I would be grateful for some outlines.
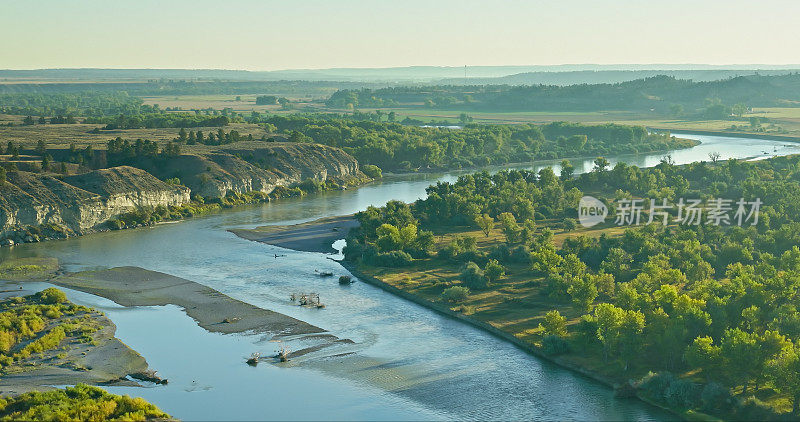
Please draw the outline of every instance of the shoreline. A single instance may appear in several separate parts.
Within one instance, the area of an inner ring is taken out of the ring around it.
[[[704,130],[682,129],[655,128],[654,127],[647,129],[657,132],[683,133],[685,134],[714,136],[740,138],[751,139],[757,139],[781,141],[796,143],[800,143],[800,136],[786,135],[779,135],[763,133],[732,132]]]
[[[359,225],[352,214],[340,216],[328,217],[293,225],[271,225],[261,226],[251,229],[228,229],[227,231],[241,238],[293,250],[310,252],[329,253],[337,252],[331,245],[335,241],[345,238],[348,232]]]
[[[206,331],[227,334],[248,332],[261,333],[275,333],[277,337],[302,335],[331,336],[325,330],[289,316],[255,306],[232,298],[211,288],[189,280],[163,273],[136,267],[116,267],[105,270],[89,271],[61,275],[49,280],[51,284],[103,297],[125,307],[175,305],[180,307]]]
[[[155,371],[141,354],[129,347],[116,336],[117,327],[106,314],[92,308],[85,314],[84,318],[90,318],[97,328],[90,336],[91,341],[80,339],[73,335],[61,340],[59,347],[42,351],[41,354],[33,354],[23,361],[4,369],[4,373],[0,380],[0,396],[11,396],[32,391],[49,391],[64,385],[73,385],[81,383],[99,386],[145,387],[140,381],[159,382],[167,382],[157,376]],[[13,298],[31,295],[52,284],[46,281],[24,280],[37,284],[31,288],[11,289],[10,287],[20,285],[19,281],[3,280],[3,287],[9,288],[0,293],[0,300],[6,301]],[[54,327],[60,326],[63,322],[55,322]]]
[[[335,260],[343,267],[359,280],[446,317],[459,321],[509,343],[526,353],[598,383],[615,391],[622,385],[619,381],[574,364],[565,361],[556,357],[547,355],[531,344],[487,323],[473,319],[452,310],[448,307],[429,301],[384,282],[359,270],[356,264],[343,260]],[[684,419],[688,419],[688,415],[681,413],[641,396],[637,391],[635,398],[647,404],[668,412]],[[243,236],[238,231],[230,231],[242,239],[268,244],[275,245],[261,240]],[[280,234],[280,227],[290,232],[293,226],[275,226],[272,235]],[[313,229],[314,223],[328,219],[328,218],[295,225]],[[301,248],[292,250],[311,252],[315,251]],[[346,237],[346,233],[341,233],[338,238]]]

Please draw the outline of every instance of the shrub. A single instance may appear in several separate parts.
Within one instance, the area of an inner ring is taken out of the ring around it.
[[[35,294],[36,299],[41,303],[46,304],[56,304],[66,302],[67,300],[65,293],[58,289],[52,287],[43,290]]]
[[[461,286],[453,286],[446,289],[442,292],[442,299],[448,302],[461,302],[465,300],[468,296],[470,292],[469,288]]]
[[[74,387],[68,387],[63,390],[56,390],[44,392],[30,392],[10,398],[0,399],[0,417],[4,420],[156,420],[165,420],[171,417],[152,404],[142,399],[116,395],[107,392],[97,387],[79,384]]]
[[[729,406],[731,399],[731,395],[728,389],[717,383],[713,383],[706,384],[703,389],[700,397],[702,406],[701,409],[708,412],[716,412]]]
[[[377,179],[382,178],[382,171],[378,166],[369,164],[364,166],[361,169],[364,174],[373,179]]]
[[[370,265],[386,267],[401,267],[410,265],[413,261],[413,258],[407,253],[403,251],[395,251],[376,253],[375,248],[371,248],[365,252],[365,261]]]
[[[461,279],[467,287],[474,289],[484,289],[488,287],[488,280],[484,273],[476,263],[470,261],[463,267],[461,274]]]
[[[542,339],[542,349],[544,353],[554,356],[564,354],[569,352],[569,345],[567,341],[563,338],[558,336],[552,335],[548,335]]]
[[[667,389],[664,394],[665,399],[668,404],[675,407],[686,409],[691,409],[696,407],[700,401],[700,389],[698,385],[683,379],[679,379],[672,382]]]

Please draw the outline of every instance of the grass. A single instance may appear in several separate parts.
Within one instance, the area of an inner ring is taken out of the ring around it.
[[[539,340],[539,323],[543,321],[545,313],[556,308],[569,320],[569,324],[577,323],[583,312],[575,308],[569,302],[555,303],[541,293],[541,283],[543,277],[534,277],[527,266],[522,264],[508,264],[506,268],[506,275],[486,290],[472,292],[465,301],[452,305],[451,310],[467,310],[471,317],[499,328],[521,339],[534,343]],[[435,257],[426,259],[415,260],[412,266],[403,268],[374,267],[361,264],[358,268],[365,273],[373,276],[388,284],[433,302],[441,302],[441,295],[445,288],[461,284],[459,278],[462,264]],[[457,227],[435,233],[435,250],[441,249],[457,236],[467,235],[476,239],[478,250],[487,251],[493,246],[505,242],[505,238],[499,229],[492,229],[487,237],[481,231],[466,227]],[[571,232],[555,229],[554,243],[559,247],[566,238],[582,235],[596,237],[605,232],[612,235],[623,232],[623,228],[615,227],[602,229],[594,227],[590,229],[581,229]],[[555,221],[544,221],[543,223],[553,228]]]
[[[54,258],[41,258],[36,257],[32,258],[25,258],[7,259],[0,263],[0,279],[16,281],[29,279],[33,277],[42,276],[55,271],[58,269],[58,260]]]
[[[536,348],[541,347],[542,330],[539,326],[547,312],[556,309],[566,318],[568,328],[578,323],[585,312],[568,301],[551,298],[543,292],[544,277],[536,275],[524,264],[505,264],[507,274],[484,290],[472,290],[466,299],[457,303],[445,302],[442,297],[442,292],[449,287],[462,285],[460,278],[462,264],[434,256],[429,258],[415,260],[411,266],[402,268],[372,267],[359,262],[358,269],[363,273],[420,298],[436,304],[447,306],[453,311],[506,332]],[[621,384],[630,379],[640,379],[653,368],[660,367],[662,363],[648,358],[634,360],[626,373],[619,361],[605,361],[599,346],[594,345],[577,352],[569,353],[556,357],[557,361],[569,367],[585,369],[608,381]],[[506,242],[499,228],[492,229],[487,236],[482,232],[471,227],[451,227],[435,232],[434,250],[439,250],[457,236],[470,236],[476,239],[478,251],[488,252],[491,247]],[[587,229],[582,228],[569,232],[559,229],[557,220],[539,221],[540,226],[549,227],[554,233],[554,242],[559,248],[567,238],[583,235],[592,237],[621,235],[626,228],[606,224]],[[757,398],[777,412],[789,412],[791,408],[788,398],[763,386],[756,394]],[[702,382],[695,373],[685,373],[678,376]],[[698,420],[708,416],[695,412],[684,417]]]
[[[17,372],[40,361],[37,357],[44,358],[45,351],[57,358],[55,351],[67,339],[80,343],[91,343],[93,333],[101,328],[95,317],[102,315],[95,310],[69,302],[63,292],[54,288],[48,288],[36,294],[23,297],[13,297],[0,303],[0,364],[3,372]]]

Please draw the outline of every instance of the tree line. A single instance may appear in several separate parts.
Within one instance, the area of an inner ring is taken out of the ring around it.
[[[534,172],[519,170],[461,176],[455,183],[438,183],[427,188],[427,197],[409,205],[394,201],[381,208],[372,207],[356,215],[362,226],[350,235],[345,257],[378,266],[403,267],[422,259],[462,264],[460,283],[443,291],[446,300],[462,300],[473,292],[494,288],[509,266],[522,266],[530,282],[554,309],[541,317],[539,348],[550,354],[574,354],[598,359],[609,371],[625,379],[636,379],[636,386],[652,398],[677,409],[698,409],[728,418],[763,419],[780,417],[757,397],[783,397],[791,403],[793,417],[800,415],[800,248],[800,156],[750,162],[736,160],[675,166],[667,158],[654,168],[643,169],[621,163],[612,168],[599,158],[593,171],[573,178],[568,169],[558,176],[550,169]],[[558,248],[553,240],[555,229],[573,230],[574,225],[549,223],[575,219],[578,201],[588,191],[611,204],[618,198],[759,198],[764,204],[756,224],[740,226],[652,224],[628,228],[618,235],[568,236]],[[437,250],[430,240],[434,232],[466,230],[501,230],[504,240],[479,249],[473,237],[459,236]],[[581,316],[570,322],[562,313]]]

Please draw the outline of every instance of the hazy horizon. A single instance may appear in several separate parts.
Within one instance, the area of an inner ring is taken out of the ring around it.
[[[524,66],[565,63],[608,65],[648,63],[661,64],[702,64],[736,66],[751,63],[762,66],[800,63],[800,51],[786,47],[800,43],[794,16],[800,14],[800,2],[785,0],[766,0],[754,8],[752,2],[710,0],[700,3],[684,0],[633,3],[623,0],[568,0],[561,2],[504,1],[488,5],[484,2],[445,0],[430,2],[412,0],[399,4],[386,2],[305,0],[292,2],[242,0],[225,3],[179,0],[164,3],[148,0],[133,2],[104,2],[99,0],[20,2],[1,0],[4,13],[0,17],[0,35],[7,43],[0,55],[0,69],[96,68],[107,69],[223,69],[264,71],[378,68],[413,66]]]

